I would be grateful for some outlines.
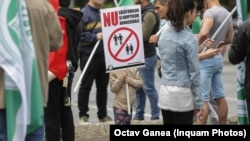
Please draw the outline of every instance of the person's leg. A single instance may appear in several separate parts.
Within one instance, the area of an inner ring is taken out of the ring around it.
[[[61,96],[60,103],[60,113],[61,129],[61,137],[63,141],[74,141],[75,139],[75,129],[73,115],[71,107],[71,105],[65,105],[64,97],[65,96]],[[70,96],[70,92],[69,94],[65,87],[64,86],[62,92],[68,93],[68,96]],[[61,94],[63,95],[63,93]]]
[[[61,136],[60,135],[60,127],[61,129],[60,120],[60,98],[62,95],[61,91],[62,87],[62,81],[61,81],[56,78],[50,82],[49,85],[49,91],[47,107],[45,109],[45,133],[46,141],[60,141]]]
[[[26,135],[25,140],[26,141],[44,141],[44,126],[41,127],[34,131]],[[48,141],[47,139],[46,141]]]
[[[209,111],[208,120],[208,124],[213,125],[217,125],[218,123],[218,108],[216,102],[212,97],[214,96],[211,94],[211,99],[208,104],[209,104]]]
[[[116,125],[130,125],[131,123],[131,115],[128,115],[128,112],[124,110],[114,107],[113,106],[114,116],[114,120]]]
[[[161,109],[162,116],[163,120],[163,124],[166,125],[173,124],[174,119],[173,118],[173,112],[169,111],[170,110],[165,110]]]
[[[202,118],[196,118],[196,124],[198,125],[203,124],[204,126],[207,122],[209,110],[209,107],[208,102],[210,101],[210,97],[212,80],[212,76],[214,71],[213,64],[214,59],[205,59],[200,62],[200,69],[201,79],[202,93],[202,97],[204,102],[203,107],[203,114]]]
[[[160,111],[160,110],[157,104],[158,104],[158,93],[155,86],[155,68],[157,61],[157,57],[155,54],[154,56],[148,57],[146,59],[146,67],[145,67],[143,72],[144,78],[144,86],[143,88],[146,95],[148,96],[150,104],[151,112],[151,120],[154,120],[159,119]]]
[[[6,110],[4,109],[0,109],[0,141],[7,141],[7,130],[6,121],[7,123],[6,118]]]
[[[156,89],[154,80],[155,80],[154,72],[157,61],[157,55],[145,58],[145,67],[141,68],[138,69],[144,83],[143,87],[136,90],[136,103],[137,101],[136,108],[136,113],[134,119],[135,120],[144,120],[144,113],[146,102],[146,94],[149,98],[150,105],[151,111],[151,118],[152,120],[157,119],[159,119],[160,110],[157,104],[158,104],[158,94]]]
[[[217,104],[218,108],[218,115],[219,119],[218,124],[223,125],[225,125],[227,123],[228,109],[227,101],[226,101],[225,97],[220,98],[216,99]]]
[[[135,115],[134,120],[144,120],[144,112],[146,100],[146,96],[144,92],[143,88],[138,88],[136,91],[136,108],[135,113],[136,111]]]
[[[184,112],[173,112],[174,114],[174,119],[173,117],[174,121],[173,124],[182,124],[191,125],[193,124],[193,120],[194,110],[190,111]]]
[[[97,91],[96,92],[96,101],[98,110],[97,115],[100,121],[106,117],[108,122],[109,121],[113,120],[111,118],[107,116],[107,103],[108,97],[107,92],[109,80],[109,73],[106,73],[106,68],[104,55],[103,53],[99,53],[98,56],[97,55],[94,61],[93,59],[95,66],[95,71],[96,79],[95,79]],[[106,121],[105,119],[104,122]]]
[[[92,72],[91,68],[93,60],[90,63],[88,68],[87,68],[85,73],[82,79],[79,90],[78,95],[78,104],[79,114],[80,122],[88,122],[89,115],[87,113],[89,110],[88,104],[89,102],[89,97],[90,91],[92,87],[93,82],[95,77],[93,73]],[[81,53],[80,58],[80,66],[81,72],[84,69],[85,65],[88,60],[89,56],[87,55],[82,55]],[[82,118],[85,118],[83,121]]]
[[[168,124],[169,122],[168,121],[172,118],[167,117],[169,118],[166,117],[171,115],[170,114],[169,115],[167,110],[165,110],[161,109],[161,112],[163,124],[164,125]]]
[[[225,96],[222,77],[223,64],[218,61],[217,66],[217,70],[214,74],[212,78],[212,89],[213,97],[216,101],[218,109],[218,114],[219,120],[218,124],[225,124],[227,123],[228,109],[227,100],[226,102]]]

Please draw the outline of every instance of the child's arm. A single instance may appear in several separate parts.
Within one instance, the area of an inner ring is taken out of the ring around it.
[[[133,72],[133,76],[135,77],[130,77],[129,74],[126,78],[126,81],[130,87],[131,86],[137,88],[139,88],[143,86],[143,81],[140,75],[138,70],[136,69],[131,72]]]
[[[122,71],[118,71],[120,72],[111,72],[110,75],[110,90],[114,93],[118,93],[122,86],[125,82],[125,79],[126,73]]]

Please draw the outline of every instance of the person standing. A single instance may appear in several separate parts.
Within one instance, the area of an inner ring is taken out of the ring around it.
[[[26,0],[27,7],[30,23],[32,34],[35,49],[36,57],[37,59],[39,72],[44,103],[45,108],[47,107],[48,97],[48,59],[49,52],[58,50],[61,47],[62,43],[62,38],[63,32],[60,25],[57,15],[54,10],[51,6],[47,1],[42,1]],[[26,139],[28,141],[37,141],[41,140],[42,141],[44,137],[44,130],[42,127],[42,131],[40,133],[42,133],[40,137],[37,136],[39,135],[39,131],[33,133],[33,136],[32,134],[27,136]],[[36,6],[39,5],[39,7]]]
[[[116,71],[117,72],[111,72],[110,75],[110,88],[111,90],[115,95],[113,102],[114,120],[116,125],[131,125],[132,115],[127,111],[131,110],[130,113],[132,113],[132,110],[136,103],[136,89],[137,89],[143,86],[143,82],[142,78],[141,78],[137,68],[128,68],[128,69]],[[127,101],[128,97],[127,96],[127,92],[129,95],[129,102],[131,109],[128,109]],[[126,89],[126,85],[128,85],[128,92]]]
[[[168,24],[169,24],[166,16],[168,9],[168,0],[154,0],[154,3],[155,13],[159,16],[160,20],[160,29],[158,30],[161,30],[163,28],[168,28]],[[149,43],[153,43],[157,45],[157,44],[160,34],[158,35],[151,35],[149,39]],[[159,66],[157,70],[158,70],[158,76],[161,77],[161,66]],[[158,58],[159,61],[161,57],[160,56],[158,47],[156,47],[157,54]]]
[[[66,22],[66,29],[64,37],[64,42],[63,46],[66,46],[67,50],[66,55],[66,61],[64,58],[65,64],[67,61],[68,67],[68,72],[64,79],[55,78],[49,82],[49,95],[48,104],[45,110],[45,133],[46,141],[60,141],[62,138],[62,141],[75,141],[75,131],[73,115],[71,107],[71,87],[75,71],[77,70],[78,66],[78,59],[77,48],[79,43],[80,37],[81,23],[81,19],[83,14],[79,11],[69,8],[71,0],[59,0],[58,16],[65,18]]]
[[[247,108],[248,118],[249,123],[250,121],[250,80],[249,82],[250,71],[249,66],[250,68],[250,60],[249,62],[250,56],[250,34],[250,18],[242,24],[238,29],[238,31],[235,35],[233,39],[233,41],[229,50],[228,55],[229,61],[234,65],[238,64],[243,61],[245,61],[246,69],[245,71],[244,88],[246,99]]]
[[[210,93],[212,92],[212,98],[216,101],[218,109],[218,115],[219,119],[218,124],[226,124],[227,120],[228,110],[227,100],[226,102],[225,96],[222,78],[223,62],[221,53],[218,54],[210,58],[204,59],[200,61],[201,77],[202,88],[202,92],[204,103],[204,108],[203,106],[204,111],[202,119],[198,121],[198,124],[206,124],[208,116],[209,110]],[[207,4],[208,8],[204,13],[200,31],[197,36],[200,43],[207,39],[212,37],[222,23],[227,17],[229,13],[225,8],[221,6],[219,0],[205,0],[206,4]],[[231,43],[233,36],[233,32],[232,19],[230,18],[225,24],[219,33],[214,38],[214,44],[210,48],[218,48]]]
[[[160,20],[156,13],[154,11],[154,7],[152,3],[151,4],[149,0],[134,0],[135,5],[136,4],[140,4],[142,9],[141,8],[142,16],[142,25],[144,49],[145,63],[145,67],[141,68],[138,69],[141,76],[144,84],[142,88],[139,88],[136,92],[136,111],[135,115],[134,120],[144,120],[144,116],[146,100],[146,96],[148,96],[150,104],[151,112],[151,120],[158,120],[160,111],[158,105],[157,107],[158,99],[158,95],[157,91],[155,87],[155,80],[154,76],[155,68],[157,61],[157,57],[156,53],[155,44],[153,43],[149,43],[149,39],[151,35],[156,34],[156,33],[159,29]]]
[[[31,29],[32,39],[33,37],[34,48],[36,56],[36,60],[38,65],[39,75],[43,99],[41,99],[45,108],[47,106],[48,90],[48,62],[48,56],[50,51],[55,51],[59,49],[62,43],[62,32],[60,24],[56,14],[52,6],[46,1],[42,1],[26,0],[27,11],[28,11],[29,22]],[[0,141],[7,141],[6,133],[7,135],[6,126],[6,117],[5,100],[4,95],[5,97],[4,88],[5,90],[4,79],[4,72],[2,68],[0,68]],[[42,127],[26,135],[25,141],[44,141],[44,125]]]
[[[103,42],[102,41],[103,37],[101,29],[100,8],[101,10],[104,0],[90,0],[85,7],[80,10],[84,14],[82,18],[83,28],[81,34],[80,44],[79,46],[80,68],[82,72],[87,62],[92,51],[98,40],[100,40],[98,47],[92,58],[81,81],[78,94],[78,106],[79,112],[80,124],[83,124],[89,121],[89,115],[88,113],[89,109],[88,105],[89,103],[89,99],[90,91],[92,87],[94,80],[97,88],[96,93],[96,98],[97,106],[98,110],[97,115],[100,122],[105,122],[112,121],[112,118],[107,115],[107,91],[109,80],[109,75],[106,71]]]
[[[166,24],[168,24],[167,18],[166,14],[167,16],[168,6],[168,0],[154,0],[154,5],[155,13],[159,16],[160,20],[160,27],[159,27],[160,29],[164,27],[165,28],[167,28]],[[157,44],[158,38],[159,40],[159,35],[151,35],[149,39],[149,43],[152,43]]]
[[[161,85],[159,93],[159,100],[158,105],[161,109],[163,120],[163,125],[170,124],[193,124],[193,116],[195,112],[197,117],[201,117],[202,115],[203,102],[201,92],[199,61],[198,54],[197,54],[199,45],[196,37],[191,31],[189,25],[193,23],[197,15],[196,7],[197,3],[193,0],[170,0],[168,5],[169,5],[167,16],[170,23],[169,27],[162,32],[158,42],[159,51],[161,56],[161,67],[162,74],[161,81]]]

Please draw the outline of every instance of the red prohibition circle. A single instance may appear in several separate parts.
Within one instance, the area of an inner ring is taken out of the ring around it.
[[[119,28],[113,31],[110,36],[108,40],[108,50],[113,59],[114,59],[120,62],[125,62],[129,61],[135,57],[139,50],[139,39],[136,33],[131,29],[126,27],[121,27],[123,28]],[[120,54],[113,53],[111,49],[111,41],[114,34],[122,30],[126,30],[130,32],[129,36],[125,39],[124,43],[122,44],[120,49],[119,50],[119,51],[122,50],[122,47],[123,49],[125,45],[128,41],[131,36],[135,36],[136,42],[136,49],[133,55],[126,59],[123,59],[116,57]]]

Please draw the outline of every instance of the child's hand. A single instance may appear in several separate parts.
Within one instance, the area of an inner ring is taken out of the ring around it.
[[[119,76],[123,79],[121,80],[125,80],[123,81],[126,82],[126,78],[128,74],[127,72],[127,68],[126,70],[122,70],[119,72]]]
[[[128,84],[129,82],[129,78],[128,74],[125,78],[125,83]]]

